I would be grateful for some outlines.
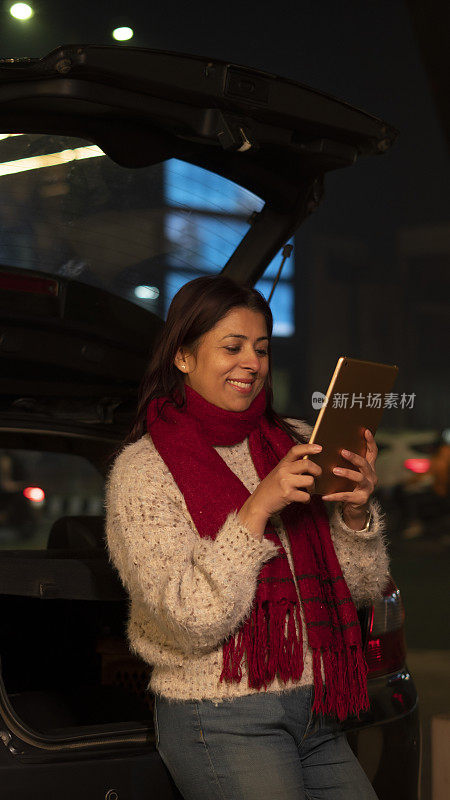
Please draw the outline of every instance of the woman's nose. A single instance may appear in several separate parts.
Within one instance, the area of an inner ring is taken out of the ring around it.
[[[259,371],[260,361],[256,353],[254,351],[242,355],[241,364],[242,368],[246,368],[256,372]]]

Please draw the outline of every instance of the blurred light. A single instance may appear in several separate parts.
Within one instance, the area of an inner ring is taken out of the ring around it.
[[[21,136],[25,134],[12,134],[6,133],[8,134],[0,134],[0,140],[1,140],[12,137]]]
[[[14,3],[10,8],[10,14],[16,19],[23,21],[30,19],[33,16],[34,12],[31,6],[26,3]]]
[[[41,488],[37,487],[26,487],[23,491],[24,496],[31,501],[38,503],[42,502],[45,498],[45,493]]]
[[[134,31],[130,27],[125,26],[119,27],[114,29],[112,33],[113,38],[118,41],[125,41],[131,39],[134,35]]]
[[[445,428],[442,433],[442,437],[443,441],[447,444],[450,444],[450,428]]]
[[[430,465],[430,459],[426,458],[409,458],[404,461],[404,466],[411,471],[418,474],[426,473],[429,469]]]
[[[41,168],[61,165],[73,161],[83,160],[89,158],[104,156],[103,152],[99,147],[92,145],[40,156],[32,157],[0,163],[0,177],[30,170]]]
[[[154,300],[158,298],[160,293],[158,287],[144,285],[140,285],[134,288],[134,292],[136,297],[143,299]]]

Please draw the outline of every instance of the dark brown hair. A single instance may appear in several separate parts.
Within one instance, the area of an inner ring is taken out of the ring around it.
[[[146,433],[146,414],[148,403],[155,398],[168,396],[179,407],[183,407],[186,401],[183,375],[173,362],[179,348],[184,348],[195,354],[200,342],[201,337],[209,331],[232,309],[242,307],[261,313],[265,318],[269,340],[269,369],[265,384],[267,392],[267,402],[265,414],[270,421],[292,436],[297,441],[303,441],[294,428],[285,421],[272,409],[273,397],[271,367],[271,349],[270,342],[273,326],[273,318],[269,304],[257,290],[239,285],[227,277],[219,275],[212,277],[200,277],[184,284],[174,297],[169,308],[167,318],[156,343],[154,351],[139,389],[137,413],[131,429],[121,447],[136,441]],[[181,404],[176,400],[181,396],[182,400]]]

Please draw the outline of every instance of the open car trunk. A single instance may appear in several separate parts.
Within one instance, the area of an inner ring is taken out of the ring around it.
[[[262,200],[241,243],[228,257],[223,271],[238,282],[254,284],[283,244],[290,238],[305,217],[316,208],[322,196],[325,172],[354,164],[359,156],[385,153],[397,136],[396,131],[385,122],[324,93],[274,75],[209,58],[118,46],[73,45],[60,47],[42,59],[9,59],[0,61],[0,131],[77,137],[93,143],[116,164],[131,169],[143,168],[173,159],[189,162],[234,182]]]

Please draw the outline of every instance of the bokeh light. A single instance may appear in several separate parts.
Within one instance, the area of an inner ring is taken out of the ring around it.
[[[26,487],[23,491],[23,495],[32,502],[41,503],[45,500],[45,492],[39,487]]]
[[[114,29],[112,33],[113,38],[118,41],[126,41],[130,39],[134,36],[134,31],[130,27],[125,26],[119,27]]]
[[[14,3],[10,8],[10,13],[14,18],[22,21],[26,21],[32,17],[34,13],[33,8],[29,4],[25,3]]]

